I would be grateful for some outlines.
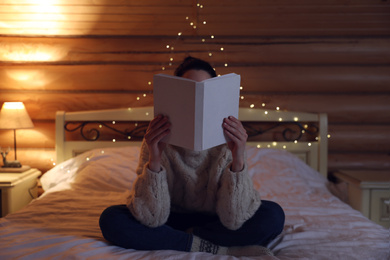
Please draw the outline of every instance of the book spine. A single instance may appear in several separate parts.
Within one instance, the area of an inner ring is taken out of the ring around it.
[[[199,151],[203,150],[204,145],[203,144],[204,124],[203,120],[204,108],[204,86],[201,82],[197,82],[195,86],[195,113],[194,120],[195,120],[194,124],[195,128],[194,145],[194,149],[195,151]]]

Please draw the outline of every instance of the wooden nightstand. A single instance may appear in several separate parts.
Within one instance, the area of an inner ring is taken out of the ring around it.
[[[14,212],[22,208],[28,204],[32,199],[37,197],[37,182],[38,178],[41,174],[40,170],[34,169],[30,169],[22,173],[6,173],[4,172],[0,173],[0,217],[3,217],[10,213]]]
[[[366,217],[379,224],[387,228],[390,228],[390,172],[363,170],[349,171],[345,171],[333,173],[338,179],[347,184],[347,189],[346,193],[347,201],[353,208],[362,212]]]

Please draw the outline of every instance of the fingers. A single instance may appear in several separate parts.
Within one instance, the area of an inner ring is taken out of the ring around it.
[[[229,138],[231,138],[235,143],[240,142],[246,142],[248,136],[245,129],[242,124],[239,120],[232,116],[228,116],[230,117],[224,119],[223,123],[223,127],[225,131]]]
[[[150,122],[150,123],[145,135],[145,139],[148,144],[151,145],[156,144],[164,137],[169,133],[171,125],[169,121],[168,117],[160,115],[156,117]]]

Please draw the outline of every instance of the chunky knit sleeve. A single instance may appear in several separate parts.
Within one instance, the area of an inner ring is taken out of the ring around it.
[[[143,224],[150,227],[155,227],[163,225],[167,220],[170,210],[170,199],[167,180],[167,175],[165,170],[163,167],[159,173],[151,171],[148,167],[148,148],[144,142],[141,147],[141,151],[139,163],[137,170],[137,174],[138,176],[134,183],[127,201],[127,206],[135,218]]]
[[[223,173],[220,180],[220,185],[217,196],[217,213],[223,225],[231,230],[235,230],[241,227],[244,222],[253,216],[261,204],[260,194],[255,189],[251,178],[247,171],[247,167],[246,163],[244,169],[240,172],[232,172],[228,166]]]

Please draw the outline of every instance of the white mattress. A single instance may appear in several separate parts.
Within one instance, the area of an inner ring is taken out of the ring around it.
[[[173,251],[140,251],[125,249],[111,245],[103,239],[98,224],[100,214],[107,206],[125,203],[127,193],[135,177],[135,169],[137,165],[139,147],[97,149],[80,155],[57,166],[45,174],[41,181],[46,193],[22,210],[0,219],[0,259],[238,259],[230,256],[215,256],[204,253],[189,253]],[[313,170],[293,155],[285,151],[248,147],[248,162],[255,186],[259,189],[262,199],[274,200],[284,208],[286,215],[286,222],[283,234],[270,245],[276,257],[259,257],[250,259],[382,259],[390,259],[390,231],[370,221],[332,195],[326,188],[326,180],[317,172]]]

